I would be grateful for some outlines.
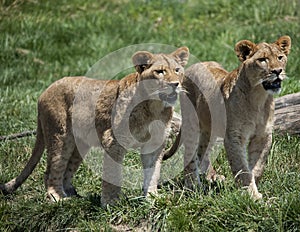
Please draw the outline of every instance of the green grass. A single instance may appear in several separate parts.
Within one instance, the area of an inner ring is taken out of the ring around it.
[[[0,5],[0,103],[1,107],[0,122],[0,135],[10,134],[26,130],[33,130],[36,126],[36,103],[39,95],[54,81],[64,76],[85,74],[93,64],[106,55],[116,50],[133,44],[148,43],[166,44],[178,47],[183,45],[188,46],[192,55],[203,61],[214,60],[222,63],[229,71],[238,65],[233,49],[236,42],[243,39],[259,42],[263,41],[272,42],[282,35],[290,35],[292,39],[292,48],[287,68],[288,79],[284,84],[282,95],[300,91],[299,75],[300,71],[300,23],[299,0],[253,0],[245,1],[231,0],[202,1],[190,0],[135,0],[131,1],[121,0],[86,1],[80,0],[45,1],[1,0]],[[96,175],[86,164],[82,165],[75,179],[75,184],[83,198],[52,204],[45,199],[45,190],[43,184],[43,173],[45,169],[45,157],[22,187],[9,197],[0,196],[0,231],[95,231],[137,229],[179,231],[300,231],[300,142],[298,137],[282,136],[276,135],[265,172],[259,187],[265,197],[263,202],[254,202],[241,190],[235,187],[223,150],[216,161],[216,169],[227,177],[225,183],[214,185],[207,184],[207,192],[200,191],[190,192],[182,188],[176,179],[168,185],[163,186],[158,197],[148,200],[141,197],[142,193],[140,188],[124,190],[124,197],[117,205],[106,210],[100,208],[101,177]],[[33,136],[22,139],[0,143],[0,183],[16,176],[24,166],[30,154],[34,141]],[[130,157],[125,161],[129,165],[134,165]]]

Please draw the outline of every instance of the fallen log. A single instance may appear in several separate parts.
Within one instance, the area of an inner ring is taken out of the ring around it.
[[[275,99],[275,117],[274,130],[282,134],[298,135],[299,137],[300,133],[300,92],[283,96]]]
[[[300,136],[300,92],[292,94],[290,94],[276,98],[275,101],[275,116],[274,129],[277,133],[281,134],[285,134],[296,135]],[[180,122],[178,120],[178,115],[177,118],[173,118],[171,130],[172,135],[173,134],[177,134],[179,130],[178,126],[180,126]]]

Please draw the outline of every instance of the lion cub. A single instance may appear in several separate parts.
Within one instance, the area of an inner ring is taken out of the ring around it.
[[[96,80],[83,77],[66,77],[53,83],[47,90],[43,92],[38,101],[38,119],[36,143],[29,161],[19,176],[5,184],[0,186],[0,190],[5,193],[11,193],[21,185],[31,173],[40,159],[45,147],[47,151],[47,168],[44,179],[48,197],[55,201],[78,194],[71,183],[72,178],[90,147],[101,145],[105,152],[103,164],[102,189],[102,194],[101,198],[103,206],[114,202],[119,197],[122,181],[122,162],[127,149],[132,148],[140,148],[144,175],[143,191],[146,196],[157,191],[157,184],[160,174],[160,170],[165,137],[172,117],[173,107],[177,99],[184,73],[184,67],[187,63],[189,55],[188,47],[182,47],[170,54],[155,54],[145,51],[138,52],[133,55],[132,60],[137,72],[129,75],[119,81],[115,80],[108,81]]]
[[[273,43],[262,43],[256,44],[247,40],[242,40],[235,45],[235,52],[242,64],[232,72],[228,72],[215,62],[207,62],[194,64],[186,70],[183,85],[187,92],[181,99],[181,108],[183,121],[181,132],[177,138],[174,145],[164,159],[168,158],[175,152],[181,138],[185,148],[185,184],[190,188],[195,182],[200,184],[199,172],[205,173],[210,169],[208,174],[213,178],[214,171],[211,166],[209,154],[216,137],[224,137],[225,150],[234,176],[237,182],[246,187],[253,198],[258,199],[263,198],[257,188],[257,184],[262,175],[272,141],[272,130],[274,119],[274,103],[272,95],[280,92],[282,80],[286,79],[285,69],[291,46],[291,40],[289,36],[283,36]]]

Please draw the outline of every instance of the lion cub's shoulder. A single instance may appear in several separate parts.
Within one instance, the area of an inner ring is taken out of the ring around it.
[[[212,74],[216,81],[222,81],[224,78],[229,72],[222,67],[222,65],[214,61],[210,61],[206,62],[202,62],[202,63],[208,71]]]
[[[227,98],[228,98],[230,93],[235,85],[238,78],[238,69],[234,70],[231,72],[229,72],[222,67],[222,65],[214,61],[210,61],[208,62],[204,62],[202,63],[205,67],[207,71],[211,74],[216,83],[220,88],[224,97]]]

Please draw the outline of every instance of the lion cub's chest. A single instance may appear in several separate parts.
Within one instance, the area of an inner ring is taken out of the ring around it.
[[[156,143],[163,141],[171,119],[173,111],[171,107],[165,107],[162,101],[156,100],[150,100],[142,101],[138,99],[134,93],[136,91],[125,91],[117,93],[112,88],[106,88],[99,97],[96,112],[96,125],[99,138],[115,138],[122,146],[135,149],[139,147],[143,144],[148,143],[150,140]]]
[[[257,134],[269,133],[270,130],[272,130],[273,118],[274,106],[273,97],[268,95],[267,93],[261,92],[255,89],[250,90],[246,95],[244,91],[242,94],[236,86],[231,93],[229,98],[225,100],[226,109],[227,115],[227,127],[233,129],[240,131],[243,131],[250,136]]]
[[[132,112],[129,119],[129,125],[130,131],[135,138],[140,142],[146,142],[153,136],[157,137],[161,137],[161,135],[165,135],[165,131],[168,129],[169,123],[172,117],[172,108],[163,106],[162,102],[158,101],[153,101],[149,100],[138,105]]]

